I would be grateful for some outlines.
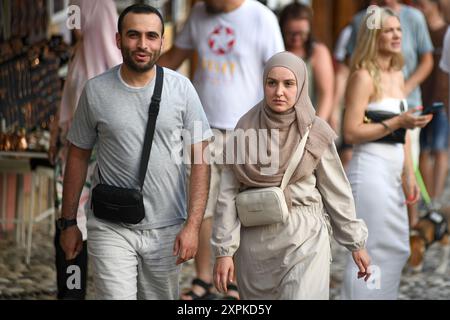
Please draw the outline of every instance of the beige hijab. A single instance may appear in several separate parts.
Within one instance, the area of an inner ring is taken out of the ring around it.
[[[273,112],[267,104],[265,98],[239,120],[236,129],[267,129],[270,137],[271,130],[279,129],[279,164],[278,171],[272,175],[263,175],[261,169],[270,165],[262,166],[258,155],[257,165],[249,163],[249,146],[245,145],[245,164],[238,164],[236,157],[232,168],[238,180],[246,187],[263,187],[280,186],[291,157],[295,151],[301,139],[311,125],[303,157],[288,184],[295,183],[312,174],[318,164],[323,153],[335,139],[336,135],[326,122],[317,117],[308,94],[308,80],[306,64],[299,57],[289,52],[282,52],[275,55],[267,62],[264,72],[263,85],[265,85],[270,70],[275,67],[284,67],[292,71],[296,78],[298,89],[294,108],[282,113]],[[258,142],[266,147],[266,156],[271,154],[271,144],[266,142]],[[291,198],[287,187],[284,192],[289,206],[291,206]],[[237,154],[237,146],[234,153]]]

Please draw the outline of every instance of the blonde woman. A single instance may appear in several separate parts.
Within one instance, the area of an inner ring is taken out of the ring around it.
[[[351,252],[358,269],[352,276],[369,279],[367,269],[371,261],[365,249],[367,230],[363,221],[356,219],[351,189],[339,159],[334,142],[335,134],[325,121],[317,117],[308,94],[308,75],[305,63],[293,53],[281,52],[269,59],[264,70],[264,99],[239,120],[237,128],[245,131],[266,130],[272,134],[279,131],[279,159],[277,171],[270,175],[265,172],[262,157],[276,153],[273,144],[263,140],[256,143],[261,149],[251,154],[250,142],[238,143],[238,148],[246,153],[241,159],[247,159],[243,164],[237,160],[238,155],[234,154],[234,163],[224,168],[222,172],[220,189],[213,229],[212,243],[216,258],[213,281],[220,292],[226,292],[235,274],[242,299],[328,299],[331,255],[328,219],[331,219],[335,238]],[[271,224],[250,226],[242,222],[236,210],[236,198],[241,189],[280,186],[286,171],[293,173],[284,192],[289,211],[287,220]],[[303,156],[292,172],[287,169],[293,153],[301,142],[306,142]],[[258,161],[250,162],[253,157],[258,157]],[[227,143],[226,153],[231,152]]]
[[[366,222],[369,232],[367,247],[372,260],[370,284],[353,281],[353,266],[348,262],[345,272],[342,294],[343,299],[396,299],[402,269],[409,256],[409,230],[406,204],[418,202],[419,192],[412,167],[409,138],[406,129],[425,126],[433,116],[418,116],[419,109],[408,110],[405,94],[405,85],[402,72],[403,58],[401,53],[402,31],[399,19],[390,9],[381,9],[381,28],[368,28],[370,17],[366,17],[359,32],[356,50],[352,59],[351,72],[346,95],[346,109],[344,121],[344,138],[350,143],[355,145],[353,157],[349,165],[348,175],[355,200],[357,216]]]

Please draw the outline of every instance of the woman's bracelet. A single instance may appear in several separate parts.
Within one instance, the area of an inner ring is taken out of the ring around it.
[[[393,132],[392,128],[389,126],[383,121],[381,121],[380,124],[382,124],[384,127],[385,128],[392,134]]]

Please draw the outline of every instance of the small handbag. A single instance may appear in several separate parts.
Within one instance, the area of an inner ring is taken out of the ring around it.
[[[283,191],[287,186],[303,155],[309,131],[309,129],[300,142],[290,161],[282,180],[280,187],[251,188],[239,193],[236,198],[236,207],[239,218],[243,226],[248,227],[259,226],[287,222],[289,211]]]
[[[163,79],[164,75],[163,68],[157,66],[155,89],[151,101],[149,109],[149,116],[141,159],[139,174],[140,189],[123,188],[109,185],[103,183],[100,168],[98,169],[99,173],[100,183],[95,186],[92,191],[91,208],[93,209],[94,215],[98,218],[117,223],[137,224],[143,220],[145,216],[145,211],[142,191],[147,170],[153,139],[161,98],[163,83]]]
[[[389,112],[389,111],[378,110],[376,111],[366,111],[365,116],[364,123],[380,123],[384,121],[392,118],[399,115],[398,113]],[[400,128],[387,135],[373,142],[396,143],[400,143],[405,144],[406,129]],[[400,111],[403,112],[405,111],[405,107],[402,100],[400,107]]]

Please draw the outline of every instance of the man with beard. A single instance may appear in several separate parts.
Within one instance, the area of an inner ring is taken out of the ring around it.
[[[284,50],[283,40],[276,16],[266,7],[257,1],[247,0],[207,0],[196,3],[192,9],[191,14],[183,29],[176,39],[175,44],[157,63],[174,70],[195,51],[198,53],[199,61],[193,82],[204,106],[206,115],[214,132],[215,139],[212,145],[212,155],[220,161],[226,130],[233,130],[240,118],[263,98],[261,83],[265,62],[276,53]],[[212,219],[217,205],[222,167],[219,163],[211,163],[211,179],[207,207],[201,229],[198,254],[195,258],[196,275],[192,283],[192,288],[181,296],[182,300],[213,299],[214,295],[210,290],[212,286],[212,251],[210,245],[212,226]],[[230,285],[226,298],[239,298],[235,285]]]
[[[182,150],[183,146],[188,146],[193,154],[203,151],[211,134],[200,100],[188,79],[168,69],[163,69],[163,81],[161,98],[150,156],[142,190],[145,216],[141,221],[135,224],[111,221],[108,216],[96,217],[96,211],[88,210],[87,230],[90,241],[88,245],[89,258],[93,261],[96,296],[101,299],[176,299],[179,295],[179,275],[182,263],[194,257],[198,247],[198,236],[206,204],[209,182],[209,166],[197,157],[192,167],[189,206],[188,211],[186,205],[185,170],[173,150]],[[86,177],[86,169],[92,148],[97,144],[97,156],[98,164],[93,177],[93,191],[99,183],[121,188],[139,189],[139,170],[149,114],[149,107],[155,88],[157,69],[155,63],[159,57],[163,43],[164,26],[162,17],[156,9],[147,5],[134,5],[125,9],[118,19],[117,45],[122,53],[124,63],[88,81],[85,86],[67,139],[71,142],[68,156],[63,193],[61,245],[69,261],[80,252],[82,238],[75,219],[80,192]]]

